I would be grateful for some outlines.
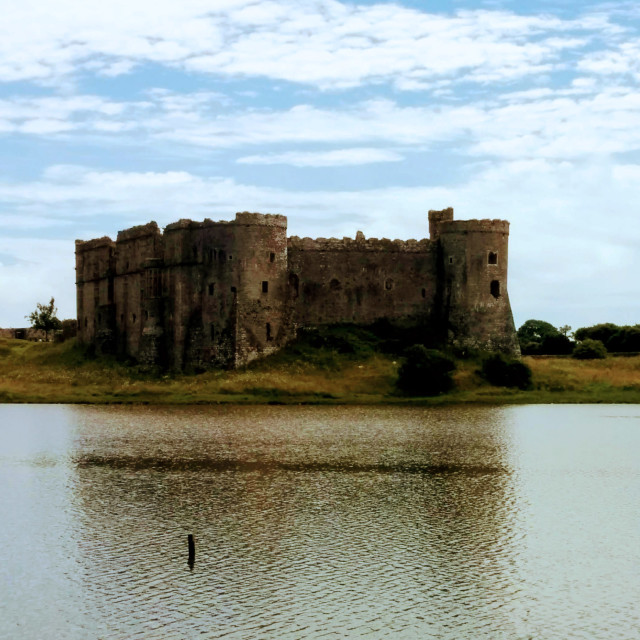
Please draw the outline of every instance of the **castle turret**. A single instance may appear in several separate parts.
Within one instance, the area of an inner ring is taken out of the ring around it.
[[[432,236],[439,242],[440,301],[442,320],[447,333],[446,338],[449,343],[461,349],[477,349],[503,352],[515,355],[520,353],[507,290],[508,247],[509,223],[503,220],[475,220],[455,221],[451,219],[433,220]],[[430,228],[432,220],[430,211]]]

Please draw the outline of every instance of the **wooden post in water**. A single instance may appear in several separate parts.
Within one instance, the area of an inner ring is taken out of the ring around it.
[[[188,565],[192,569],[195,562],[195,548],[194,537],[192,534],[188,534]]]

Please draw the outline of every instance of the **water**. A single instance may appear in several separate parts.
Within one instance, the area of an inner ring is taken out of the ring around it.
[[[640,406],[543,406],[492,408],[222,407],[133,408],[0,405],[0,638],[158,638],[435,638],[442,639],[639,638],[640,634]],[[187,536],[196,536],[195,565],[187,565]]]

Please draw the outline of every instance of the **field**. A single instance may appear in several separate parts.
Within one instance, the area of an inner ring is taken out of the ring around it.
[[[456,387],[452,392],[431,398],[405,398],[396,391],[395,384],[400,358],[377,350],[364,343],[348,349],[335,349],[335,340],[316,345],[298,345],[271,358],[236,371],[209,371],[197,374],[171,374],[148,371],[107,358],[92,359],[72,341],[59,344],[0,339],[0,402],[31,403],[154,403],[184,404],[201,403],[327,403],[372,404],[376,403],[431,404],[471,403],[495,404],[550,403],[640,403],[640,357],[609,357],[603,360],[579,361],[568,358],[523,358],[533,371],[533,389],[526,391],[493,387],[478,375],[478,360],[458,360],[455,376]]]

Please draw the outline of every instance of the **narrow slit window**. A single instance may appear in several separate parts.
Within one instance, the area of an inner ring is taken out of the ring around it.
[[[273,252],[272,251],[269,255],[269,260],[272,264],[275,260],[275,253]]]
[[[268,281],[262,281],[262,293],[268,293]]]
[[[213,283],[209,283],[208,288],[208,295],[212,296],[213,294],[214,296],[215,284]]]
[[[491,252],[491,250],[488,254],[488,264],[491,265],[497,265],[498,263],[498,256],[497,252]]]
[[[491,281],[490,289],[491,295],[495,298],[499,298],[501,294],[500,293],[500,283],[498,280],[495,280]]]
[[[426,288],[422,288],[421,293],[422,298],[426,298]]]
[[[453,264],[454,260],[452,256],[450,256],[449,259],[449,264]]]
[[[268,341],[272,341],[273,337],[272,338],[271,325],[270,323],[266,323],[266,340]]]

